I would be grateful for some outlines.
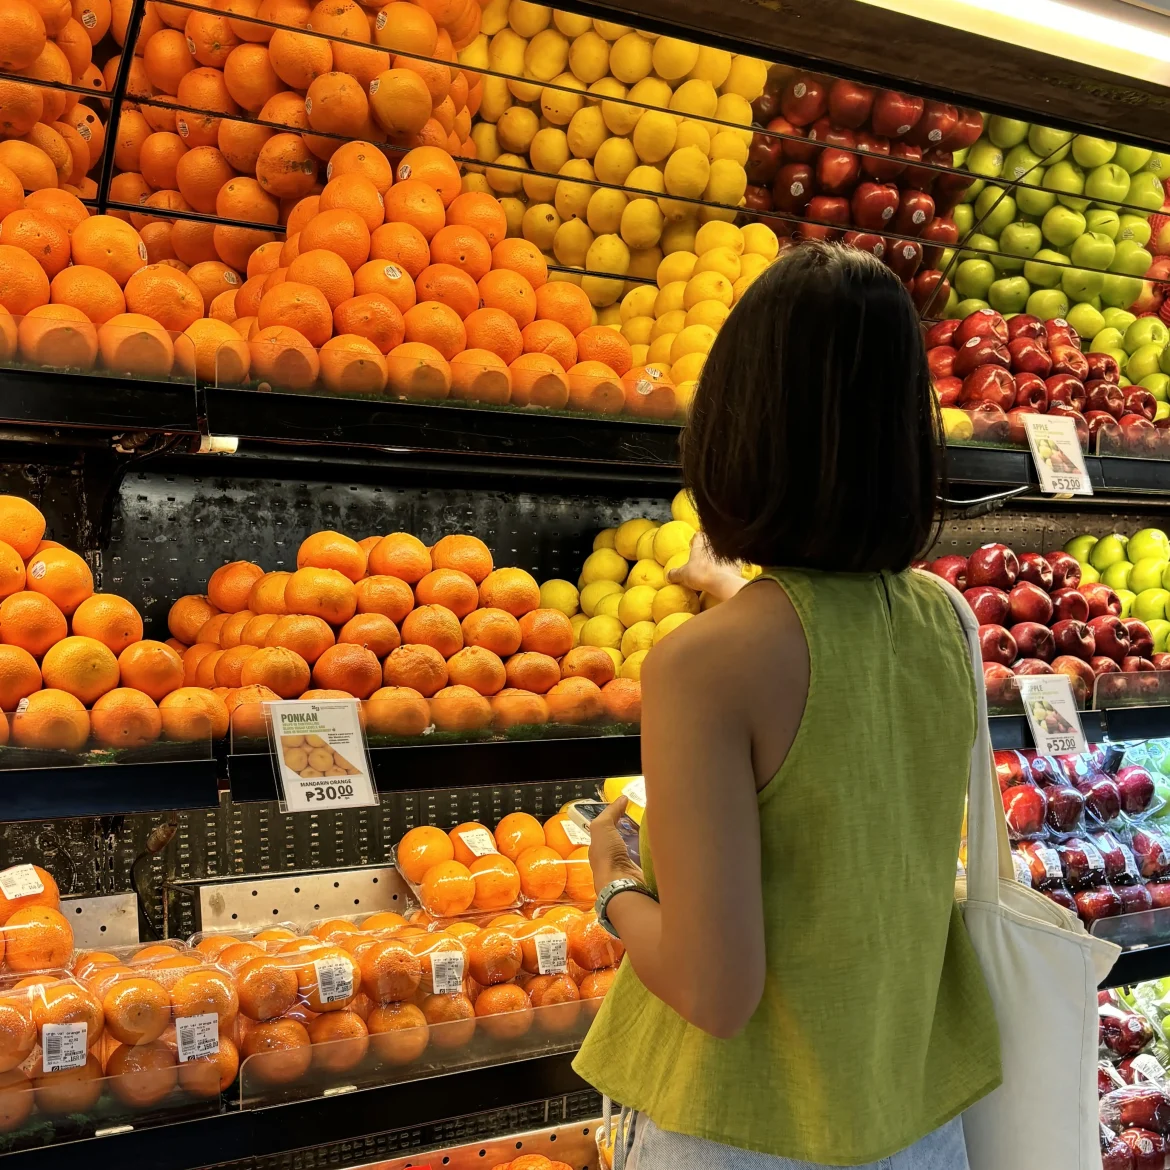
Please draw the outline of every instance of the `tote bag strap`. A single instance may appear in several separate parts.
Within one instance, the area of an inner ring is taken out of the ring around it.
[[[994,904],[999,902],[999,878],[1015,876],[994,772],[985,688],[982,684],[982,660],[978,637],[978,623],[968,604],[959,591],[934,573],[922,573],[942,588],[953,606],[966,640],[973,676],[976,699],[976,735],[971,757],[968,786],[967,845],[967,894],[972,900]]]

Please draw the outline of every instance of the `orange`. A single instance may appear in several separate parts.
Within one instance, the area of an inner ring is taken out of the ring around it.
[[[430,995],[421,1003],[421,1010],[430,1028],[430,1040],[434,1047],[445,1050],[462,1047],[469,1043],[473,1037],[476,1026],[474,1008],[468,997],[462,994],[449,995]]]
[[[640,723],[641,715],[641,694],[640,681],[622,678],[613,680],[603,686],[601,698],[606,715],[616,722]]]
[[[45,655],[42,664],[42,676],[48,687],[71,694],[85,704],[91,704],[119,683],[119,661],[104,644],[92,638],[71,636],[54,645]],[[173,651],[159,643],[154,643],[173,657],[178,666],[180,682],[182,674],[181,661]]]
[[[520,874],[512,861],[497,853],[476,858],[471,863],[469,869],[475,883],[474,908],[478,910],[499,910],[516,904],[521,888]]]
[[[524,328],[522,335],[525,353],[543,354],[555,359],[565,371],[577,363],[577,346],[573,336],[565,326],[556,321],[536,320]]]
[[[338,1074],[350,1070],[365,1058],[369,1043],[367,1026],[359,1014],[353,1010],[330,1011],[311,1021],[306,1027],[312,1044],[311,1058],[313,1067],[330,1074]]]
[[[563,858],[568,858],[579,846],[572,841],[566,832],[565,825],[572,823],[571,818],[565,813],[559,813],[545,821],[543,828],[547,844],[552,848]]]
[[[222,700],[204,689],[188,686],[172,692],[159,703],[165,737],[169,739],[183,741],[221,739],[227,734],[229,723],[228,711]]]
[[[425,1050],[429,1041],[429,1031],[425,1017],[420,1009],[412,1003],[389,1003],[372,1010],[367,1021],[372,1049],[378,1058],[388,1064],[396,1065],[408,1063],[420,1057]]]
[[[333,633],[326,621],[317,615],[293,614],[279,617],[269,630],[265,642],[266,647],[281,647],[295,652],[311,666],[335,641]]]
[[[562,324],[575,336],[591,326],[592,318],[592,308],[588,297],[578,285],[559,281],[546,284],[536,291],[537,319],[557,321]]]
[[[408,151],[396,168],[396,177],[399,183],[413,178],[425,183],[436,191],[442,200],[444,208],[448,207],[461,192],[461,179],[459,169],[447,152],[437,147],[425,146]]]
[[[575,901],[592,903],[596,897],[592,871],[589,862],[589,846],[580,846],[573,851],[566,860],[567,877],[565,891],[565,896]]]
[[[485,987],[475,1001],[475,1011],[479,1025],[489,1037],[499,1040],[515,1040],[526,1034],[532,1026],[533,1010],[527,995],[523,989],[513,984],[507,984],[500,986]]]
[[[453,612],[457,618],[463,619],[478,607],[478,592],[475,582],[465,573],[455,569],[441,568],[433,570],[421,579],[416,586],[415,595],[419,605],[441,605]]]
[[[187,595],[180,598],[172,605],[168,615],[168,629],[172,635],[185,644],[192,645],[198,640],[197,636],[201,627],[211,618],[221,612],[206,596]]]
[[[337,570],[353,582],[359,581],[366,573],[367,555],[353,539],[335,531],[327,530],[312,534],[300,544],[297,554],[297,569],[310,568]]]
[[[453,685],[465,685],[484,696],[491,696],[503,688],[506,680],[504,666],[498,655],[483,647],[473,646],[464,648],[452,656],[448,662],[449,681]]]
[[[548,705],[542,697],[530,691],[509,686],[499,692],[490,700],[493,713],[493,727],[502,731],[518,726],[540,725],[548,722],[549,716]]]
[[[462,835],[466,833],[486,833],[490,836],[490,832],[484,824],[476,821],[467,821],[457,825],[448,832],[448,836],[451,842],[454,852],[453,859],[470,868],[480,855],[472,851]],[[494,852],[494,840],[490,846]]]
[[[487,241],[476,228],[460,225],[449,225],[439,230],[431,241],[430,252],[433,265],[446,265],[462,271],[472,282],[478,282],[491,268],[491,251]],[[475,296],[478,303],[478,289]]]
[[[406,878],[415,885],[420,884],[430,868],[444,861],[451,861],[454,857],[454,847],[448,835],[438,828],[424,825],[408,830],[397,846],[395,857],[396,865]]]
[[[419,884],[419,897],[425,910],[438,917],[448,917],[464,913],[471,906],[475,893],[475,884],[467,867],[453,860],[446,860],[430,867]]]
[[[632,366],[632,351],[629,343],[621,333],[611,328],[603,326],[589,326],[577,335],[576,344],[578,357],[581,362],[596,361],[603,363],[620,376],[626,373]]]
[[[112,374],[151,379],[161,379],[169,375],[174,364],[174,347],[171,337],[158,323],[143,315],[127,313],[112,318],[100,327],[99,334],[99,345],[102,361]]]
[[[448,675],[445,661],[439,651],[429,645],[414,644],[402,646],[391,652],[384,662],[383,679],[386,687],[410,689],[426,697],[431,697],[447,685]],[[426,726],[430,725],[429,710]]]
[[[388,384],[392,393],[401,397],[417,399],[441,399],[449,396],[451,381],[450,367],[439,350],[430,345],[418,342],[406,342],[392,350],[387,356],[388,372]]]
[[[383,196],[394,181],[393,171],[385,155],[378,148],[368,141],[357,140],[346,143],[337,150],[330,160],[326,178],[331,180],[345,174],[359,174],[369,179]]]
[[[235,306],[236,299],[238,294],[234,289],[217,295],[208,308],[208,317],[216,321],[221,321],[229,325],[236,320],[238,316]]]
[[[238,646],[242,640],[242,631],[256,614],[247,609],[242,609],[227,616],[219,629],[219,645],[225,650]]]
[[[428,111],[430,116],[421,128],[420,141],[427,142],[427,132],[430,122],[448,97],[450,92],[452,71],[450,67],[435,61],[425,61],[402,53],[393,57],[392,64],[395,70],[408,71],[418,76],[427,88],[432,110]],[[449,107],[448,125],[454,117],[453,102]],[[444,200],[448,204],[454,197]]]
[[[7,713],[15,711],[22,699],[41,689],[41,672],[31,654],[20,646],[6,645],[0,647],[0,711]]]
[[[509,813],[498,823],[495,832],[496,845],[501,854],[515,862],[526,849],[546,845],[544,831],[535,817],[523,812]]]
[[[401,312],[390,299],[377,293],[367,293],[344,300],[334,308],[334,328],[339,335],[349,335],[369,341],[381,355],[401,344],[405,334],[405,326]]]
[[[231,1037],[220,1035],[219,1040],[219,1049],[216,1055],[194,1058],[178,1066],[179,1087],[197,1097],[213,1097],[226,1091],[235,1082],[239,1068],[239,1052]]]
[[[272,614],[264,614],[251,617],[240,632],[240,644],[262,647],[266,644],[268,634],[278,619],[278,615]]]
[[[241,942],[232,938],[227,946],[221,949],[215,957],[217,965],[221,966],[234,973],[238,973],[246,964],[254,959],[262,958],[266,953],[261,945],[248,941]]]
[[[0,244],[21,248],[37,261],[51,280],[69,263],[70,253],[69,232],[50,216],[37,210],[26,210],[10,212],[0,223]]]
[[[336,253],[345,261],[352,273],[357,271],[369,258],[370,244],[370,233],[362,216],[347,207],[319,212],[301,231],[299,245],[301,252],[322,249]]]
[[[232,690],[227,688],[222,699],[229,714],[233,736],[245,738],[264,738],[266,734],[262,703],[275,701],[282,697],[265,685],[250,684]]]
[[[491,552],[482,540],[468,535],[454,534],[443,537],[435,544],[431,554],[434,567],[455,569],[467,574],[478,587],[492,571],[493,565]]]
[[[535,319],[537,310],[536,293],[531,283],[519,273],[503,269],[494,269],[478,281],[480,297],[483,307],[500,309],[512,316],[519,328],[523,329]]]
[[[310,285],[286,280],[265,293],[261,299],[258,311],[258,321],[261,331],[273,326],[287,326],[295,330],[313,346],[323,345],[332,336],[332,308],[322,291]]]
[[[376,573],[358,582],[356,588],[358,614],[370,613],[386,615],[392,622],[400,623],[414,606],[413,592],[403,579],[388,573]],[[400,557],[393,567],[400,568],[408,572],[412,570],[404,557]],[[393,538],[382,538],[370,553],[371,563],[378,548],[382,547],[385,541]],[[430,565],[429,552],[423,547],[426,566]],[[391,554],[385,553],[378,558],[380,564]]]
[[[187,274],[200,290],[206,304],[210,304],[221,292],[239,288],[241,282],[237,273],[219,259],[215,259],[213,250],[213,258],[188,261],[192,265]],[[206,244],[192,240],[192,247],[197,247],[200,252],[191,254],[205,255]],[[172,236],[172,241],[176,241],[185,225],[180,223],[176,225],[175,231]]]
[[[225,652],[219,648],[200,659],[195,669],[194,676],[194,682],[196,686],[210,689],[217,685],[215,679],[215,670],[219,660]]]
[[[411,3],[394,1],[381,8],[374,24],[374,40],[379,46],[399,52],[411,53],[423,57],[433,57],[438,37],[438,29],[433,18],[426,10]]]
[[[305,91],[316,78],[332,70],[333,58],[330,44],[327,40],[283,29],[273,32],[268,44],[271,64],[276,73],[289,88]]]
[[[8,544],[0,541],[0,598],[6,597],[23,590],[26,580],[26,575],[24,562],[17,552]]]
[[[568,940],[569,957],[579,966],[589,971],[615,966],[625,952],[619,940],[613,938],[598,922],[594,915],[585,915],[565,923]]]
[[[18,332],[20,354],[25,361],[35,365],[86,370],[92,368],[97,356],[98,340],[95,328],[83,311],[64,305],[45,305],[32,309],[20,322]]]
[[[0,495],[0,539],[15,550],[22,559],[27,560],[33,556],[42,540],[46,525],[45,517],[32,503],[20,497],[9,495]]]
[[[12,914],[21,909],[38,906],[45,906],[55,909],[59,909],[60,898],[57,883],[48,871],[39,866],[32,867],[44,888],[40,893],[26,895],[10,899],[0,891],[0,926],[6,923]]]
[[[97,700],[91,712],[91,722],[94,739],[105,747],[140,747],[157,740],[162,733],[162,718],[153,699],[142,691],[127,687],[120,687],[106,693]]]
[[[71,958],[73,947],[73,934],[68,922],[60,912],[52,907],[34,905],[17,910],[11,914],[5,925],[5,961],[9,970],[20,973],[66,966]]]
[[[10,168],[0,165],[0,218],[4,217],[11,212],[22,209],[25,205],[25,199],[23,186],[18,177]]]
[[[523,276],[535,290],[545,285],[548,277],[547,261],[535,244],[523,239],[502,239],[494,244],[492,254],[492,270],[508,270]]]
[[[247,659],[259,652],[260,648],[252,645],[241,646],[237,645],[222,652],[214,661],[213,678],[218,687],[235,688],[240,686],[243,666]]]
[[[489,727],[493,714],[488,700],[472,688],[464,685],[451,685],[437,692],[430,701],[432,719],[437,730],[464,733],[477,732]]]
[[[370,650],[358,645],[340,642],[324,652],[313,667],[312,676],[314,684],[321,688],[345,690],[358,699],[366,699],[381,687],[382,679],[382,668],[376,655]]]
[[[279,218],[279,206],[275,198],[270,194],[253,178],[234,176],[220,186],[215,194],[214,209],[219,217],[225,219],[237,219],[260,224],[276,224]]]
[[[523,653],[512,656],[505,665],[508,686],[542,695],[559,682],[561,677],[561,669],[555,658],[540,653]]]
[[[262,1083],[285,1084],[298,1080],[310,1069],[312,1058],[310,1037],[304,1025],[293,1019],[272,1019],[249,1028],[243,1040],[241,1051],[253,1076]]]
[[[128,224],[107,215],[94,215],[81,222],[73,231],[70,243],[72,259],[75,264],[92,266],[107,272],[123,288],[134,273],[146,266],[146,249],[136,231]]]
[[[32,1076],[36,1105],[41,1111],[51,1115],[58,1115],[87,1111],[95,1105],[101,1096],[104,1083],[102,1065],[91,1053],[82,1067],[54,1072],[44,1073],[42,1061],[37,1062]],[[19,1110],[17,1105],[6,1102],[6,1109]],[[18,1090],[24,1087],[18,1084],[16,1088],[18,1097],[23,1095]]]
[[[468,972],[472,978],[485,987],[508,982],[518,974],[521,968],[522,952],[519,941],[508,929],[489,927],[470,939],[467,944]]]
[[[89,736],[89,718],[82,703],[72,695],[60,690],[49,689],[38,691],[28,697],[27,706],[12,719],[12,741],[19,746],[59,749],[76,752],[83,748]]]
[[[217,643],[196,643],[183,652],[184,674],[185,685],[190,686],[194,684],[198,665],[203,659],[218,649]]]
[[[253,253],[248,262],[247,275],[250,280],[254,276],[273,272],[279,265],[279,256],[282,245],[281,241],[274,241],[261,246]]]
[[[402,268],[413,280],[431,263],[428,238],[413,222],[388,221],[371,233],[371,258],[388,260]],[[432,198],[433,193],[418,187],[419,199],[423,204]]]
[[[523,636],[521,626],[511,614],[501,609],[483,608],[472,612],[463,619],[462,626],[464,642],[469,647],[481,647],[492,652],[502,658],[507,658],[519,649]]]
[[[535,1011],[534,1017],[541,1030],[553,1034],[568,1032],[576,1026],[581,1012],[580,993],[577,986],[568,974],[538,976],[530,982],[527,989]]]
[[[304,335],[295,329],[283,326],[272,326],[259,329],[249,337],[249,346],[252,372],[254,377],[262,381],[268,381],[280,388],[291,390],[307,390],[315,383],[319,374],[320,363],[316,351]],[[329,307],[322,296],[320,304],[327,313]]]
[[[318,946],[306,952],[307,961],[296,969],[298,981],[298,993],[301,1001],[312,1012],[327,1013],[341,1011],[352,1004],[353,996],[325,1001],[321,996],[315,962],[326,959],[343,963],[348,967],[354,993],[360,989],[360,973],[356,961],[346,952],[338,946]]]
[[[49,303],[49,279],[43,269],[24,249],[0,244],[0,304],[15,317],[21,317],[37,307]]]
[[[163,986],[152,978],[137,977],[122,980],[113,984],[103,997],[102,1006],[107,1030],[114,1039],[125,1045],[148,1044],[160,1037],[171,1021],[171,999]]]
[[[148,316],[169,331],[181,332],[204,314],[204,300],[197,286],[184,274],[166,266],[150,265],[137,272],[125,284],[125,299],[129,312]]]
[[[8,1074],[25,1060],[31,1053],[37,1042],[37,1031],[30,1014],[28,1004],[14,997],[0,1000],[0,1072]],[[4,1131],[3,1118],[8,1104],[0,1105],[0,1131]],[[4,1082],[0,1079],[0,1093]],[[5,1101],[1,1095],[0,1101]]]
[[[569,394],[569,385],[562,365],[554,358],[542,353],[525,353],[509,366],[513,389],[512,396],[513,403],[520,406],[530,405],[557,409],[567,405]]]
[[[131,1107],[144,1108],[157,1104],[172,1092],[179,1079],[175,1053],[163,1043],[155,1042],[136,1046],[122,1045],[113,1050],[106,1062],[106,1071],[113,1095]]]
[[[89,210],[78,198],[64,191],[46,189],[41,191],[30,193],[25,202],[25,207],[42,213],[55,221],[70,235],[75,227],[90,214]]]
[[[196,66],[188,49],[183,34],[176,29],[160,29],[148,38],[142,57],[147,78],[156,91],[170,94],[177,93],[179,83],[184,75]]]
[[[397,182],[385,195],[385,215],[387,224],[404,223],[414,227],[428,243],[428,261],[429,257],[429,243],[445,224],[445,211],[441,196],[428,184],[419,179],[407,179]]]
[[[561,663],[562,678],[582,677],[601,687],[613,680],[615,671],[612,657],[602,648],[590,646],[579,646],[570,650],[564,657]]]
[[[310,679],[310,671],[307,661],[293,651],[279,646],[269,646],[255,651],[244,659],[239,676],[240,685],[246,687],[255,685],[269,688],[283,699],[297,698],[307,689]]]
[[[190,11],[184,29],[189,48],[194,43],[192,54],[201,65],[222,68],[231,50],[239,43],[226,18],[216,14]]]
[[[380,192],[370,179],[361,174],[346,174],[330,180],[318,198],[318,211],[345,209],[354,211],[362,217],[371,234],[384,223],[384,202]],[[297,223],[296,230],[302,230],[305,224]]]
[[[200,643],[213,643],[220,648],[220,634],[231,614],[218,613],[200,628],[196,641]]]
[[[432,264],[420,274],[415,284],[416,294],[421,303],[412,311],[417,316],[429,308],[429,302],[440,302],[455,313],[461,321],[479,307],[478,289],[473,279],[459,268],[448,264]],[[414,331],[416,335],[412,336],[412,318],[409,311],[406,317],[408,339],[427,341],[429,337],[415,326]],[[459,350],[447,353],[439,340],[429,342],[450,358]],[[460,349],[465,347],[466,336],[461,327],[457,333],[461,340]],[[445,342],[445,333],[438,336]]]
[[[28,143],[15,139],[0,142],[0,163],[17,175],[25,190],[33,191],[56,186],[60,178],[59,173],[52,159],[40,148]]]
[[[432,106],[432,93],[424,77],[411,67],[408,58],[395,57],[392,68],[385,68],[369,82],[369,112],[380,127],[394,138],[407,138],[420,133],[430,117]]]
[[[413,280],[398,263],[382,260],[371,260],[361,266],[354,275],[354,290],[357,295],[379,294],[392,303],[403,314],[416,305],[417,291]]]
[[[589,411],[602,414],[620,414],[625,406],[625,397],[619,377],[609,366],[597,361],[582,361],[571,367],[566,373],[569,389],[567,405],[572,409]]]
[[[385,939],[363,948],[357,957],[361,973],[363,991],[378,1004],[410,998],[417,989],[422,977],[422,966],[419,960],[404,943],[395,939]]]
[[[620,378],[625,396],[625,407],[628,413],[638,416],[664,419],[674,417],[679,409],[673,383],[661,366],[639,366],[631,369]]]
[[[338,644],[350,644],[363,647],[373,653],[379,664],[377,670],[377,684],[381,685],[382,671],[380,661],[401,644],[399,632],[389,617],[376,613],[359,613],[342,627],[338,634]]]
[[[570,620],[558,609],[535,609],[524,615],[519,624],[522,637],[521,650],[545,654],[555,658],[561,658],[573,648],[574,633]]]
[[[248,596],[246,608],[258,615],[283,615],[288,612],[284,600],[284,593],[287,581],[291,574],[287,572],[277,571],[266,573],[254,582]]]
[[[546,696],[553,722],[579,724],[598,720],[605,713],[600,691],[595,683],[584,677],[567,677],[550,689]]]
[[[420,605],[409,613],[402,623],[402,635],[404,643],[429,645],[438,651],[444,658],[448,658],[462,648],[462,633],[458,618],[446,607],[439,605]]]
[[[135,643],[123,650],[118,659],[122,680],[125,685],[142,691],[157,702],[171,692],[184,686],[184,669],[182,659],[174,650],[159,641],[145,640]],[[46,655],[46,665],[55,650]]]
[[[46,41],[46,27],[38,9],[24,0],[15,0],[10,4],[6,4],[0,22],[0,69],[7,71],[24,69],[32,65],[43,51]]]
[[[493,196],[484,192],[465,192],[456,196],[447,209],[447,224],[475,229],[492,250],[507,236],[507,218],[499,201]]]
[[[86,1025],[87,1040],[91,1045],[99,1039],[103,1030],[103,1014],[101,1005],[91,992],[67,982],[55,983],[41,983],[33,978],[22,982],[34,988],[31,997],[31,1007],[32,1021],[38,1032],[47,1024],[64,1024],[77,1023]]]
[[[523,570],[514,568],[501,568],[493,571],[480,583],[479,592],[480,604],[485,608],[497,608],[520,618],[539,607],[539,587],[533,577]]]
[[[291,613],[320,617],[332,625],[341,626],[356,613],[356,592],[353,582],[338,570],[307,567],[300,568],[290,576],[285,589],[285,602]]]
[[[209,318],[193,322],[175,344],[176,364],[183,373],[207,383],[219,385],[240,385],[247,379],[250,366],[250,354],[246,344],[229,323]],[[217,301],[236,296],[235,291],[218,296]],[[209,310],[213,318],[217,309],[214,302]]]
[[[555,850],[546,845],[530,847],[522,851],[515,860],[520,876],[521,889],[525,896],[534,901],[554,901],[564,893],[567,878],[566,863]]]
[[[345,261],[335,253],[321,248],[302,250],[287,268],[286,280],[309,285],[317,289],[325,296],[331,312],[354,295],[354,277]]]
[[[505,364],[509,364],[524,352],[524,344],[521,332],[515,320],[510,314],[499,308],[480,308],[465,317],[464,323],[468,348],[488,350],[498,356]]]
[[[298,979],[294,968],[266,956],[252,959],[239,968],[236,979],[236,988],[240,1012],[252,1020],[262,1021],[281,1016],[293,1006],[297,999]]]
[[[256,178],[261,188],[269,194],[278,198],[298,198],[312,191],[317,178],[317,160],[308,150],[299,134],[291,133],[278,133],[264,143],[257,159]],[[301,34],[278,32],[275,36],[297,37],[302,40],[311,40]],[[324,43],[314,40],[313,45],[320,45]]]
[[[194,210],[207,214],[216,213],[218,195],[222,187],[236,176],[233,168],[217,147],[206,145],[190,150],[178,160],[175,173],[177,189]]]
[[[370,110],[362,84],[346,73],[334,71],[316,77],[311,83],[306,94],[305,105],[310,126],[321,133],[345,134],[356,125],[364,124]]]

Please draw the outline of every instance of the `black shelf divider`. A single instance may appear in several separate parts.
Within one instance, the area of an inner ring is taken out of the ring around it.
[[[1123,951],[1107,977],[1098,986],[1103,989],[1133,984],[1170,975],[1170,942],[1163,942]]]
[[[1097,743],[1109,740],[1113,742],[1170,737],[1170,705],[1120,707],[1103,710],[1088,710],[1080,712],[1082,724],[1088,743]],[[1035,746],[1024,714],[992,715],[989,720],[993,748],[998,750],[1029,749]]]

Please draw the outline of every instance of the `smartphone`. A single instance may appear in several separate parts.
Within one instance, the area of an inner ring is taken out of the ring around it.
[[[583,832],[588,833],[593,820],[609,806],[600,800],[580,799],[570,803],[566,811],[571,822]],[[640,865],[639,830],[638,826],[627,814],[623,814],[618,822],[618,829],[631,859],[634,863]]]

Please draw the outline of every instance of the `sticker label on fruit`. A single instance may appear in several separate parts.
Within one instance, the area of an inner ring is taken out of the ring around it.
[[[498,853],[492,833],[485,829],[473,829],[471,830],[461,831],[458,835],[471,853],[477,858]]]
[[[630,804],[645,808],[647,800],[644,776],[638,776],[625,785],[622,790],[622,795],[626,796]]]
[[[1140,1054],[1132,1059],[1131,1068],[1135,1076],[1154,1083],[1162,1083],[1166,1078],[1166,1073],[1162,1066],[1155,1057],[1149,1054]]]
[[[43,893],[45,887],[32,864],[21,864],[0,872],[0,891],[9,900]]]
[[[1044,869],[1046,877],[1050,880],[1061,880],[1063,876],[1058,855],[1054,849],[1039,844],[1035,849],[1035,855],[1040,861]]]
[[[288,812],[313,812],[326,809],[374,806],[380,802],[372,779],[372,772],[357,699],[330,701],[277,701],[263,704],[274,768],[283,796],[280,810]]]
[[[1062,498],[1077,495],[1092,496],[1093,490],[1076,430],[1075,420],[1068,416],[1043,414],[1024,414],[1022,419],[1042,491]]]
[[[1118,846],[1124,861],[1124,874],[1136,879],[1139,875],[1136,861],[1132,852],[1129,847],[1119,841]]]
[[[354,994],[353,963],[348,959],[340,956],[315,960],[313,964],[317,980],[319,999],[324,1004],[350,999]]]
[[[1073,754],[1082,755],[1087,753],[1086,741],[1068,677],[1064,675],[1019,675],[1016,680],[1038,753],[1044,755]]]
[[[590,832],[566,816],[560,823],[566,837],[570,843],[578,847],[591,845]]]
[[[219,1022],[217,1014],[213,1012],[182,1018],[176,1022],[177,1056],[180,1063],[216,1055],[219,1051]]]
[[[1030,870],[1026,861],[1019,854],[1013,853],[1013,862],[1016,880],[1021,884],[1030,887],[1032,886]]]
[[[87,1023],[83,1022],[42,1025],[41,1041],[43,1064],[45,1072],[56,1072],[85,1066],[88,1054]]]
[[[430,956],[432,971],[433,994],[459,994],[463,989],[464,965],[464,957],[462,952],[443,951],[445,952],[433,952]]]
[[[567,972],[567,935],[561,932],[536,935],[534,939],[537,957],[538,973],[542,975],[561,974]]]

